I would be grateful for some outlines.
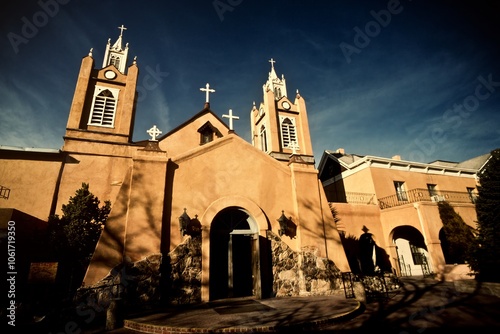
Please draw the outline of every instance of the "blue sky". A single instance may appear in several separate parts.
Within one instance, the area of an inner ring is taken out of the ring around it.
[[[0,145],[60,149],[81,60],[92,47],[96,65],[100,67],[108,37],[114,42],[119,34],[118,26],[125,25],[124,42],[129,42],[129,63],[135,55],[140,69],[139,87],[145,88],[143,78],[156,72],[157,83],[153,89],[142,90],[137,108],[133,141],[148,139],[146,131],[155,123],[165,134],[203,109],[205,94],[198,89],[208,84],[217,91],[210,96],[211,108],[219,117],[231,110],[239,117],[234,126],[237,134],[250,142],[249,114],[254,100],[257,105],[262,101],[262,88],[270,70],[269,58],[274,58],[277,73],[286,77],[289,98],[298,89],[306,101],[315,156],[318,163],[324,150],[343,148],[349,153],[387,157],[400,154],[403,159],[424,162],[436,160],[461,161],[487,153],[500,146],[500,23],[498,19],[500,5],[493,1],[431,1],[415,0],[387,1],[277,0],[269,1],[227,0],[149,1],[42,0],[7,2],[0,13],[1,34],[0,47]]]

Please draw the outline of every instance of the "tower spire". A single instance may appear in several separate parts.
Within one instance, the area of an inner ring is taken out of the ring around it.
[[[271,71],[269,72],[268,79],[266,83],[263,88],[264,89],[264,93],[268,90],[270,90],[274,92],[275,98],[277,100],[281,99],[283,96],[287,96],[286,86],[286,82],[284,77],[283,74],[281,80],[277,75],[273,64],[277,62],[272,58],[268,61],[271,63]]]
[[[125,73],[126,66],[128,53],[128,43],[125,44],[125,47],[123,47],[123,32],[128,29],[122,24],[118,29],[120,30],[120,34],[115,43],[111,46],[111,39],[108,39],[108,44],[107,42],[105,54],[103,61],[103,68],[113,64],[121,73]]]
[[[119,51],[123,51],[122,43],[123,31],[126,30],[127,30],[127,28],[123,26],[123,24],[117,29],[120,29],[120,34],[117,40],[113,45],[111,48],[114,50]],[[127,45],[126,47],[128,47]]]

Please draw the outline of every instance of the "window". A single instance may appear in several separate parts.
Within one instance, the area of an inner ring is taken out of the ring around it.
[[[427,188],[430,196],[432,197],[438,195],[437,189],[437,185],[435,184],[427,184]]]
[[[295,120],[294,118],[286,117],[280,117],[281,122],[281,126],[282,144],[283,148],[290,148],[294,145],[291,144],[297,145],[298,141],[297,140],[295,124]]]
[[[94,94],[94,98],[92,106],[88,124],[91,125],[109,127],[113,127],[114,123],[115,116],[117,103],[117,100],[119,89],[107,88],[96,86]]]
[[[262,151],[267,152],[267,142],[266,129],[264,125],[262,125],[260,129],[260,136],[259,134],[260,140],[260,147]]]
[[[475,191],[475,188],[469,187],[467,187],[467,192],[471,201],[471,202],[475,204],[477,199],[477,194],[473,191]]]
[[[281,88],[280,87],[276,87],[274,88],[275,98],[277,100],[279,100],[282,96]]]
[[[394,185],[396,190],[396,193],[398,201],[407,201],[407,194],[406,194],[404,182],[400,181],[394,181]]]
[[[218,129],[213,126],[210,122],[206,122],[205,124],[198,129],[198,131],[200,134],[200,145],[203,145],[213,141],[216,135],[219,139],[222,135]]]
[[[206,128],[205,130],[201,132],[201,144],[205,144],[210,142],[213,141],[213,131],[210,130],[212,129]]]
[[[120,61],[120,57],[118,56],[112,55],[110,60],[110,64],[115,66],[118,70],[119,69]]]

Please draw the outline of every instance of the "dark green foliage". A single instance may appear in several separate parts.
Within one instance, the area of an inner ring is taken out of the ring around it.
[[[110,201],[105,201],[103,206],[99,207],[100,203],[99,199],[90,192],[88,184],[82,182],[82,187],[76,191],[74,196],[70,197],[68,204],[62,206],[62,218],[57,215],[49,217],[49,236],[54,254],[54,256],[60,263],[62,279],[67,285],[66,289],[72,291],[79,286],[94,251],[102,230],[108,217],[111,207]]]
[[[470,251],[470,247],[474,244],[475,240],[472,228],[468,226],[448,202],[438,202],[439,213],[443,224],[443,229],[442,246],[445,257],[446,263],[465,263],[469,261]]]
[[[496,282],[500,282],[500,244],[500,231],[499,227],[500,219],[500,149],[496,149],[491,152],[491,156],[484,169],[480,172],[479,177],[478,197],[476,203],[476,208],[478,220],[478,242],[477,246],[474,250],[474,259],[471,263],[471,268],[478,273],[478,279],[482,281]]]

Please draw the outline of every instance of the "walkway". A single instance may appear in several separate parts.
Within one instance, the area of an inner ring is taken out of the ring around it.
[[[405,279],[403,287],[399,293],[388,300],[377,300],[364,304],[352,299],[347,299],[342,295],[323,297],[292,297],[257,300],[250,298],[230,299],[211,302],[195,306],[158,310],[152,314],[130,315],[125,321],[125,327],[107,332],[113,334],[164,333],[255,333],[284,332],[305,333],[368,333],[380,330],[386,333],[453,333],[465,331],[474,331],[482,333],[497,333],[500,329],[500,298],[484,290],[464,291],[451,282],[442,282],[430,279]],[[106,331],[102,330],[84,333],[103,333]]]

